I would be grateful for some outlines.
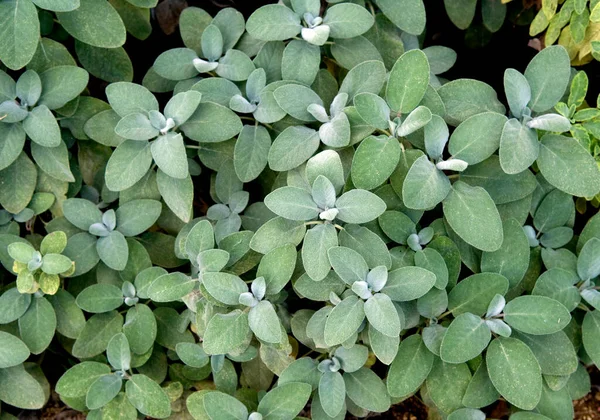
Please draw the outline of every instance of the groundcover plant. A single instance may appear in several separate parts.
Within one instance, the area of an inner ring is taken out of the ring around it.
[[[587,76],[571,68],[568,51],[560,45],[544,49],[523,69],[506,69],[503,93],[473,78],[448,81],[442,76],[456,61],[454,50],[438,46],[422,48],[418,36],[425,29],[425,10],[421,1],[331,2],[292,0],[260,7],[247,19],[230,7],[213,16],[193,6],[184,10],[179,23],[184,46],[160,53],[140,86],[120,67],[120,25],[109,20],[102,32],[88,20],[116,9],[132,35],[156,1],[12,0],[0,2],[3,36],[0,57],[7,71],[0,71],[0,393],[3,420],[20,411],[43,408],[54,391],[64,404],[94,419],[179,418],[210,419],[335,419],[386,412],[392,405],[417,393],[436,415],[452,420],[484,420],[486,408],[503,398],[511,407],[510,420],[568,419],[574,416],[572,402],[591,391],[587,366],[600,364],[600,218],[577,211],[600,195],[600,170],[596,160],[599,111],[586,103]],[[39,25],[49,20],[76,38],[77,63],[66,46],[39,36]],[[88,94],[89,73],[108,82],[105,101]]]

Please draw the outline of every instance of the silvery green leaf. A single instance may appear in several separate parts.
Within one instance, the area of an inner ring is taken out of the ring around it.
[[[335,418],[343,409],[346,394],[345,385],[342,375],[338,372],[329,371],[325,371],[320,380],[318,389],[319,397],[323,409],[328,416]]]
[[[339,93],[348,93],[348,98],[351,102],[359,93],[371,93],[376,94],[380,92],[385,80],[385,65],[380,61],[376,60],[372,60],[361,63],[350,70],[344,79],[339,89]]]
[[[333,100],[330,107],[330,113],[332,117],[335,117],[345,108],[348,101],[348,94],[343,92],[341,92],[336,95]]]
[[[281,60],[281,78],[284,80],[296,81],[306,85],[311,85],[315,80],[319,71],[321,60],[321,51],[319,46],[308,43],[303,40],[296,39],[289,42],[283,52],[283,56]]]
[[[216,221],[224,219],[228,217],[232,213],[229,207],[223,204],[214,204],[208,208],[206,215],[208,219]]]
[[[521,73],[514,69],[508,68],[504,74],[504,87],[511,113],[516,118],[521,118],[523,111],[531,99],[531,89],[527,80]]]
[[[360,92],[354,98],[354,102],[356,110],[362,119],[368,124],[383,130],[388,129],[390,117],[390,109],[386,102],[376,94],[368,92]]]
[[[546,131],[558,132],[560,133],[568,131],[571,129],[571,124],[569,120],[563,116],[558,114],[549,113],[535,117],[527,123],[528,127]]]
[[[42,84],[39,76],[34,70],[28,70],[22,74],[17,81],[16,86],[16,93],[22,104],[25,103],[27,106],[32,107],[36,104],[40,97],[42,90]]]
[[[557,45],[544,49],[535,56],[528,65],[524,74],[531,88],[531,99],[528,106],[534,111],[542,112],[552,108],[562,97],[568,85],[570,78],[570,65],[568,53],[564,47]]]
[[[239,302],[240,304],[251,308],[257,305],[258,305],[259,301],[252,293],[249,292],[245,292],[240,294],[239,298]]]
[[[483,319],[470,313],[465,313],[456,317],[450,324],[443,337],[440,348],[440,357],[444,362],[456,364],[463,363],[476,357],[486,348],[491,338],[491,333],[489,328]]]
[[[512,329],[503,321],[499,319],[489,319],[484,321],[492,332],[499,335],[503,337],[510,337],[512,333]]]
[[[252,294],[257,298],[255,299],[261,300],[264,298],[266,291],[266,285],[265,278],[263,277],[257,277],[251,284],[251,288]]]
[[[309,43],[313,45],[320,46],[324,45],[329,37],[330,33],[330,27],[327,25],[320,25],[314,28],[302,28],[301,33],[302,38]]]
[[[24,120],[28,115],[28,111],[20,106],[13,100],[8,100],[0,103],[0,115],[4,116],[1,123],[16,123]]]
[[[579,254],[577,262],[577,272],[580,278],[584,280],[593,279],[600,275],[600,238],[590,238],[584,245]]]
[[[116,226],[116,215],[115,210],[111,209],[107,211],[102,215],[102,223],[106,226],[108,230],[114,230]]]
[[[125,334],[119,333],[112,337],[108,344],[107,351],[107,358],[112,367],[116,370],[120,370],[125,371],[130,369],[131,355],[129,343]]]
[[[233,274],[227,273],[209,272],[204,274],[202,284],[210,296],[222,303],[231,306],[237,305],[239,301],[239,297],[241,293],[247,292],[247,287],[243,280]]]
[[[369,271],[367,275],[366,280],[371,289],[375,292],[379,292],[387,283],[388,275],[387,266],[378,266]]]
[[[315,226],[307,231],[304,240],[301,253],[303,265],[308,276],[315,281],[321,281],[327,277],[331,270],[331,265],[327,253],[330,248],[338,245],[338,239],[336,230],[331,223],[326,223]],[[322,212],[320,217],[323,218]]]
[[[317,120],[322,123],[326,123],[330,120],[325,109],[322,105],[318,104],[314,103],[316,104],[310,104],[307,109],[310,114]]]
[[[320,212],[317,205],[312,198],[311,194],[302,189],[294,187],[282,187],[272,192],[266,196],[264,202],[270,210],[282,217],[292,220],[304,221],[316,218]]]
[[[255,38],[265,41],[272,41],[285,40],[293,37],[299,33],[302,27],[299,16],[286,6],[282,5],[266,5],[256,10],[248,19],[246,26],[248,33]]]
[[[417,49],[405,52],[396,62],[391,70],[386,90],[386,99],[391,109],[400,113],[405,114],[411,112],[418,106],[422,99],[429,84],[430,69],[427,57],[423,52]]]
[[[212,62],[204,60],[200,58],[196,57],[197,58],[193,58],[192,63],[195,70],[199,73],[206,73],[210,72],[214,70],[219,66],[219,62]]]
[[[596,309],[600,308],[600,293],[596,290],[591,289],[587,289],[580,292],[582,298],[594,308]]]
[[[108,236],[111,233],[103,223],[94,223],[88,228],[89,233],[95,236],[104,237]]]
[[[229,107],[236,112],[241,113],[251,113],[255,111],[258,105],[251,103],[241,95],[237,94],[237,95],[232,96],[229,103]]]
[[[333,221],[338,215],[339,214],[339,210],[335,208],[330,208],[319,213],[319,219],[327,221]]]
[[[446,176],[430,161],[427,156],[420,156],[411,166],[406,176],[402,186],[402,196],[405,204],[408,208],[425,210],[432,208],[446,198],[451,188],[450,182]]]
[[[246,191],[237,191],[230,195],[228,204],[231,211],[237,214],[243,212],[247,205],[249,200],[249,193]]]
[[[485,317],[488,318],[494,317],[500,314],[504,308],[506,304],[506,300],[505,300],[504,296],[500,295],[501,294],[496,294],[490,303],[487,310]]]
[[[397,337],[400,333],[402,327],[400,321],[398,314],[392,301],[388,295],[381,293],[376,293],[365,302],[364,309],[365,315],[370,324],[381,333],[389,337]]]
[[[364,302],[355,296],[348,296],[341,302],[335,306],[327,318],[325,325],[324,335],[325,343],[329,346],[333,346],[344,342],[355,334],[365,317],[364,306]]]
[[[422,249],[418,235],[414,233],[413,233],[408,236],[406,243],[409,247],[412,250],[416,252],[422,250]]]
[[[260,95],[261,91],[265,88],[266,84],[266,74],[265,70],[261,68],[257,68],[251,73],[246,82],[246,94],[250,101],[257,103],[260,101]]]
[[[212,25],[207,26],[202,33],[201,41],[202,53],[209,61],[214,62],[218,60],[223,53],[223,37],[219,29],[216,25],[210,24]]]
[[[120,136],[127,139],[140,141],[147,140],[154,138],[159,135],[159,130],[153,127],[147,115],[140,113],[134,113],[126,116],[121,119],[115,128],[115,132]]]
[[[196,110],[202,98],[202,94],[191,89],[190,91],[178,93],[169,100],[166,105],[164,110],[164,114],[167,119],[172,119],[177,126],[185,123]],[[165,125],[161,129],[165,128],[167,126],[167,122],[165,120]]]
[[[398,126],[395,132],[395,136],[404,137],[418,130],[423,127],[431,121],[432,117],[431,111],[427,107],[423,106],[419,106],[411,111],[409,115],[405,118],[400,126]]]
[[[56,120],[53,114],[45,105],[41,104],[32,110],[23,121],[23,127],[30,139],[41,146],[48,147],[56,147],[60,145],[61,141],[60,129]]]
[[[449,137],[449,131],[447,125],[443,119],[436,115],[432,115],[432,118],[428,124],[424,128],[424,138],[425,146],[428,156],[434,159],[439,159],[443,154],[444,149]]]
[[[273,142],[268,154],[268,163],[270,168],[275,171],[287,171],[295,168],[299,166],[310,158],[318,148],[320,144],[319,133],[313,129],[303,126],[291,126],[283,130]]]
[[[250,328],[257,338],[268,343],[276,344],[281,342],[282,336],[281,324],[273,306],[269,301],[262,301],[252,308],[248,314],[248,321]]]
[[[537,234],[535,230],[532,226],[528,225],[524,226],[523,225],[523,230],[525,233],[527,237],[529,244],[530,247],[536,247],[539,245],[539,241],[536,236],[537,236]]]
[[[352,291],[362,299],[366,300],[373,296],[369,288],[369,284],[365,281],[355,281],[352,285],[351,287]]]
[[[402,148],[399,141],[395,137],[381,136],[368,136],[359,145],[352,159],[351,173],[352,181],[355,187],[367,190],[372,190],[386,182],[397,166],[402,154]],[[358,95],[357,99],[361,97],[363,95]]]
[[[418,232],[419,242],[421,245],[425,245],[429,243],[433,238],[435,232],[434,228],[430,226],[422,229]]]
[[[375,194],[365,190],[355,189],[346,192],[339,197],[336,201],[335,206],[339,212],[337,216],[339,219],[346,223],[362,224],[374,220],[386,211],[386,203]]]
[[[313,183],[311,192],[312,198],[319,208],[327,210],[334,207],[336,199],[336,193],[335,188],[329,179],[322,175],[319,175]]]
[[[329,259],[333,268],[340,278],[346,283],[350,285],[357,281],[366,281],[368,271],[368,267],[362,256],[357,252],[352,249],[344,247],[334,247],[328,250]]]
[[[238,50],[232,49],[227,51],[223,57],[219,61],[218,66],[214,69],[217,75],[226,79],[237,82],[246,80],[255,69],[255,67],[251,59],[244,53]]]
[[[441,161],[436,164],[436,168],[440,170],[449,170],[459,172],[466,170],[468,166],[468,163],[460,159],[451,158],[445,161]]]

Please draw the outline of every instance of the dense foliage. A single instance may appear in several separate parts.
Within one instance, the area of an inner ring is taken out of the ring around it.
[[[64,403],[94,419],[165,418],[283,420],[302,415],[318,420],[387,411],[392,404],[418,393],[434,413],[450,420],[485,420],[484,409],[502,398],[512,405],[512,420],[572,419],[572,401],[590,392],[588,365],[600,363],[600,214],[585,220],[586,199],[597,205],[600,197],[600,112],[586,103],[588,76],[571,68],[569,52],[561,46],[546,47],[523,69],[506,69],[503,93],[474,79],[444,79],[457,58],[453,50],[439,46],[422,47],[418,36],[425,29],[425,10],[420,0],[335,1],[293,0],[261,7],[247,19],[230,7],[212,17],[200,8],[188,7],[179,18],[183,46],[160,53],[141,85],[132,83],[131,62],[122,48],[126,32],[143,39],[153,1],[141,0],[0,0],[0,28],[9,35],[0,47],[0,145],[0,397],[3,420],[17,409],[42,409],[54,389]],[[40,37],[40,31],[73,35],[77,61],[61,43]],[[87,93],[90,75],[107,81],[106,102]],[[49,358],[59,374],[49,382],[43,368]],[[484,20],[489,17],[491,1],[483,1]]]

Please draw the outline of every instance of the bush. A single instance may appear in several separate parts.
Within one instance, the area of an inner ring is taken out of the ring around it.
[[[63,403],[96,419],[174,418],[217,419],[292,419],[301,414],[322,420],[384,411],[417,392],[432,410],[450,420],[485,419],[484,409],[503,397],[513,408],[512,420],[573,418],[572,402],[591,390],[586,365],[600,365],[600,216],[588,217],[586,199],[597,205],[600,192],[598,110],[586,105],[587,75],[571,70],[569,54],[561,45],[545,48],[523,69],[507,69],[503,80],[507,107],[490,85],[473,79],[447,80],[442,76],[457,60],[453,50],[440,46],[420,47],[418,36],[426,27],[423,3],[377,0],[378,7],[332,1],[323,12],[317,0],[262,6],[245,21],[240,12],[225,8],[214,17],[193,6],[182,13],[179,30],[185,46],[160,53],[141,84],[134,84],[123,45],[126,29],[137,37],[156,2],[23,0],[0,3],[0,17],[17,16],[9,31],[25,31],[0,48],[2,63],[14,71],[0,72],[0,270],[0,400],[8,411],[43,408],[54,389]],[[39,25],[52,25],[52,12],[61,27],[50,31],[72,34],[81,69],[66,47],[45,37],[38,42]],[[106,102],[85,90],[100,78],[107,81]]]

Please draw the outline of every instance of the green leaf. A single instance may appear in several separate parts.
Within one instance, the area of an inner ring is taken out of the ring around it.
[[[402,197],[405,205],[409,208],[422,210],[429,209],[434,207],[447,197],[451,190],[451,186],[450,182],[443,172],[437,169],[427,156],[423,155],[415,160],[411,166],[402,184]]]
[[[336,306],[334,308],[329,315],[325,324],[325,341],[328,346],[332,346],[342,343],[352,336],[357,331],[365,316],[364,307],[364,302],[355,296],[349,296]]]
[[[528,106],[534,111],[539,112],[545,111],[553,107],[562,97],[570,81],[570,62],[568,54],[565,48],[561,46],[551,46],[538,53],[531,61],[527,67],[524,74],[531,88],[531,99]]]
[[[329,249],[328,254],[329,260],[337,275],[345,282],[350,285],[357,281],[365,281],[368,273],[368,267],[366,261],[355,251],[349,248],[336,246]]]
[[[367,410],[382,413],[388,410],[390,406],[390,399],[383,382],[374,372],[367,368],[361,368],[355,372],[345,373],[344,380],[346,387],[346,392],[349,399],[358,406]]]
[[[470,312],[476,315],[483,316],[487,309],[489,304],[496,294],[504,295],[508,291],[509,283],[505,277],[499,274],[493,273],[481,273],[472,275],[460,281],[450,292],[448,298],[448,308],[456,316],[465,313]]]
[[[56,331],[65,336],[72,339],[76,339],[85,325],[85,318],[83,313],[81,310],[76,304],[75,298],[67,291],[59,289],[56,294],[47,297],[54,309],[57,320]]]
[[[551,334],[561,330],[568,324],[571,319],[569,312],[565,307],[556,300],[543,296],[520,296],[508,302],[504,309],[504,321],[514,328],[525,333],[535,335],[540,335]]]
[[[445,289],[448,283],[448,269],[444,260],[440,253],[432,248],[426,248],[426,249],[418,251],[414,254],[415,265],[430,271],[434,273],[436,277],[435,287],[441,290]]]
[[[115,127],[115,133],[121,137],[127,139],[140,141],[152,139],[159,135],[159,130],[154,127],[146,114],[140,113],[133,113],[122,118]]]
[[[523,111],[531,99],[531,90],[528,82],[524,75],[514,69],[509,68],[505,70],[504,77],[504,86],[511,113],[517,118],[521,118]]]
[[[540,152],[540,147],[536,131],[514,118],[507,121],[502,132],[499,155],[502,168],[507,174],[517,174],[522,172],[532,165],[537,158]]]
[[[70,169],[68,149],[63,141],[56,147],[44,147],[34,142],[30,143],[32,156],[37,165],[47,174],[58,180],[66,182],[74,182],[75,180],[74,176]]]
[[[116,210],[117,224],[117,230],[126,236],[137,236],[151,227],[156,221],[160,215],[162,208],[160,201],[145,199],[129,201],[121,206]]]
[[[170,302],[179,300],[191,292],[194,288],[198,280],[191,278],[185,274],[177,272],[170,273],[165,274],[155,279],[150,285],[147,290],[148,295],[151,300],[155,302]]]
[[[260,301],[256,306],[252,308],[248,314],[248,323],[250,328],[257,338],[268,343],[280,343],[282,334],[281,331],[281,324],[273,306],[269,301]]]
[[[560,331],[554,334],[539,336],[524,334],[514,331],[513,333],[514,337],[525,343],[531,350],[537,359],[541,369],[542,374],[547,375],[567,376],[576,371],[578,365],[576,353],[572,343],[564,332]]]
[[[6,332],[0,332],[0,366],[2,369],[7,368],[21,364],[29,357],[30,351],[25,343],[15,336]]]
[[[129,344],[126,336],[122,333],[115,334],[109,342],[107,349],[107,358],[113,369],[125,371],[130,369],[131,359],[131,354]]]
[[[373,268],[382,265],[386,266],[389,269],[392,265],[390,256],[387,247],[381,238],[366,227],[355,225],[346,225],[344,229],[339,234],[339,241],[340,245],[354,250],[360,254],[365,260],[369,268]]]
[[[265,168],[267,164],[269,151],[271,144],[271,138],[266,128],[261,126],[253,126],[245,125],[241,131],[236,142],[234,152],[234,163],[235,171],[239,178],[243,182],[249,182],[257,178]]]
[[[208,324],[206,331],[204,335],[203,348],[206,353],[211,355],[218,354],[225,354],[233,351],[237,349],[246,342],[249,330],[248,319],[248,314],[239,310],[235,310],[227,314],[217,314],[212,317]]]
[[[534,220],[534,225],[539,232],[547,232],[554,228],[560,227],[566,224],[570,219],[573,212],[573,200],[571,196],[559,190],[552,190],[541,202],[535,211]]]
[[[164,52],[157,57],[152,68],[158,76],[168,80],[179,81],[189,79],[197,76],[198,72],[192,61],[199,57],[194,50],[187,48],[174,48]]]
[[[475,165],[469,167],[460,174],[460,179],[472,186],[478,186],[484,188],[497,205],[509,203],[526,198],[533,193],[537,185],[535,178],[530,171],[523,171],[517,174],[507,174],[502,168],[497,156],[493,155],[484,161]]]
[[[30,62],[36,51],[40,35],[40,26],[35,5],[30,1],[9,0],[0,4],[0,25],[3,29],[3,36],[4,42],[0,46],[0,59],[6,66],[12,70],[17,70],[22,68]]]
[[[133,113],[138,113],[147,114],[150,110],[158,111],[159,107],[158,102],[152,93],[144,87],[133,83],[123,82],[112,83],[106,87],[106,95],[110,104],[113,109],[121,118]]]
[[[217,391],[215,392],[210,392],[204,395],[203,402],[205,412],[209,416],[208,418],[218,420],[224,419],[239,420],[243,420],[248,418],[248,411],[245,405],[235,398],[222,392]]]
[[[400,0],[400,3],[396,0],[376,0],[377,5],[389,20],[402,30],[412,35],[419,35],[424,31],[426,20],[425,7],[422,0]]]
[[[324,411],[331,417],[336,417],[342,411],[345,401],[346,390],[344,380],[340,372],[325,372],[321,377],[318,389],[319,399]]]
[[[507,120],[505,116],[501,114],[493,112],[482,112],[484,113],[474,115],[464,121],[455,129],[450,138],[448,149],[453,158],[457,158],[466,161],[469,165],[473,165],[483,161],[489,157],[498,149],[504,126]]]
[[[266,394],[260,401],[257,410],[262,415],[265,420],[288,419],[294,418],[304,407],[310,397],[312,388],[309,384],[296,382],[290,382],[276,387]]]
[[[148,306],[142,304],[138,304],[129,309],[126,315],[126,321],[123,327],[123,331],[128,340],[132,352],[136,354],[143,354],[149,351],[154,343],[157,333],[157,323],[153,313]]]
[[[456,364],[450,364],[436,358],[431,372],[427,378],[426,384],[430,397],[439,409],[445,413],[451,413],[462,406],[462,400],[471,379],[471,373],[466,363]]]
[[[320,211],[312,198],[311,194],[305,190],[295,187],[282,187],[272,192],[266,196],[264,202],[269,209],[280,216],[292,220],[304,221],[314,219],[319,215]]]
[[[119,287],[109,284],[94,284],[84,289],[77,295],[76,302],[78,307],[90,313],[99,313],[108,312],[118,308],[123,304],[123,293]]]
[[[209,358],[200,345],[193,343],[179,343],[176,347],[176,352],[179,357],[186,365],[197,368],[200,368],[207,365],[209,362]]]
[[[596,238],[592,238],[586,242],[580,252],[577,262],[577,270],[579,277],[583,280],[592,279],[600,275],[600,239]]]
[[[440,347],[440,356],[442,360],[448,363],[463,363],[476,357],[486,348],[491,338],[491,333],[489,328],[481,318],[470,313],[463,313],[454,319],[448,328],[445,334]]]
[[[503,237],[502,223],[497,208],[488,193],[482,187],[471,187],[463,182],[459,181],[454,183],[448,196],[443,202],[444,215],[450,226],[463,240],[478,249],[489,252],[497,251],[502,245]]]
[[[392,110],[405,115],[417,107],[422,99],[429,83],[429,79],[430,71],[427,57],[421,50],[411,50],[403,54],[396,62],[391,70],[386,90],[386,99]]]
[[[60,129],[54,116],[50,110],[44,105],[39,105],[30,112],[23,122],[23,127],[28,136],[35,142],[44,147],[56,147],[60,145],[61,140]]]
[[[19,331],[21,340],[26,344],[30,351],[34,354],[40,354],[50,345],[55,333],[57,322],[55,313],[51,304],[44,297],[35,297],[28,309],[19,319]]]
[[[24,365],[17,365],[12,367],[4,369],[0,369],[0,400],[12,406],[28,410],[35,410],[40,409],[46,404],[47,400],[46,394],[47,388],[45,389],[38,379],[29,373],[24,367]],[[48,382],[44,381],[46,386]]]
[[[500,274],[507,278],[511,287],[516,286],[523,278],[529,266],[529,258],[530,250],[527,238],[520,224],[514,219],[508,219],[503,224],[503,233],[504,239],[501,248],[493,252],[482,252],[481,267],[482,272],[492,272]]]
[[[425,380],[429,374],[433,365],[434,357],[432,353],[427,350],[420,335],[416,334],[409,336],[401,342],[396,356],[390,367],[387,379],[387,389],[390,395],[395,398],[402,398],[412,394],[418,389]]]
[[[303,222],[290,220],[279,217],[275,217],[267,222],[259,228],[252,238],[250,244],[251,250],[265,254],[278,247],[283,245],[290,244],[296,246],[301,243],[305,235],[306,227]]]
[[[302,248],[302,261],[307,274],[315,281],[323,280],[329,273],[331,269],[331,265],[328,256],[328,250],[338,245],[338,238],[336,230],[334,226],[330,224],[320,224],[308,230],[305,236]]]
[[[354,98],[354,103],[359,116],[368,124],[381,130],[387,130],[389,127],[390,113],[390,109],[386,102],[376,94],[368,92],[358,93]]]
[[[308,105],[317,104],[323,106],[323,102],[319,95],[309,88],[298,84],[286,84],[275,89],[274,96],[278,104],[286,113],[295,118],[307,122],[312,122],[316,120],[313,115],[307,111]]]
[[[144,375],[137,374],[130,377],[126,384],[126,394],[131,404],[135,406],[139,412],[147,416],[158,418],[167,418],[171,413],[171,406],[169,398],[163,390],[155,381]]]
[[[189,175],[183,179],[178,179],[170,177],[160,170],[157,170],[157,183],[158,189],[163,199],[169,208],[178,218],[184,222],[188,222],[191,220],[193,212],[193,183],[191,178]]]
[[[45,105],[51,110],[55,110],[63,107],[68,103],[79,96],[79,95],[87,86],[89,79],[87,71],[73,65],[61,65],[49,69],[40,74],[43,90],[38,105]]]
[[[445,0],[444,3],[446,12],[451,21],[461,30],[465,30],[470,26],[475,14],[475,10],[477,4],[476,0],[463,0],[453,1]]]
[[[591,197],[600,192],[600,171],[589,153],[573,138],[558,135],[546,134],[541,141],[540,154],[537,163],[540,170],[547,181],[557,188],[569,194],[581,197]]]
[[[365,93],[378,94],[381,90],[383,86],[385,78],[385,67],[381,61],[374,60],[370,61],[366,61],[356,66],[349,71],[340,86],[339,93],[347,93],[349,102],[355,99],[358,94]]]
[[[239,296],[240,294],[248,291],[245,283],[238,277],[232,274],[226,273],[210,273],[204,273],[202,284],[211,297],[226,305],[234,306],[239,304]]]
[[[75,46],[77,57],[86,70],[88,70],[92,75],[109,83],[122,81],[130,83],[133,79],[133,65],[127,53],[122,47],[114,48],[99,48],[82,42],[76,41]]]
[[[353,189],[342,194],[335,202],[335,207],[339,212],[337,216],[342,221],[347,223],[360,224],[368,222],[375,219],[385,212],[386,208],[385,202],[380,198],[374,194],[368,191],[359,189]]]
[[[81,275],[93,269],[99,261],[99,257],[96,248],[97,238],[85,232],[84,232],[73,235],[69,239],[63,254],[75,262],[75,271],[72,276]]]
[[[195,141],[211,143],[224,141],[234,137],[242,130],[243,126],[239,117],[231,110],[223,106],[210,102],[202,102],[197,108],[190,118],[180,127],[187,137]]]
[[[364,312],[367,319],[373,327],[383,334],[389,337],[396,337],[400,334],[401,326],[400,319],[397,311],[389,296],[383,293],[377,293],[367,300],[364,305]]]
[[[268,5],[259,8],[250,16],[246,24],[246,28],[249,34],[255,38],[265,41],[272,41],[285,40],[293,37],[300,33],[302,27],[299,16],[295,14],[292,10],[282,5]]]
[[[313,155],[320,145],[320,140],[318,132],[307,127],[301,126],[290,126],[282,131],[273,142],[268,154],[268,159],[269,167],[275,171],[287,171],[296,168],[306,161]]]
[[[57,13],[58,21],[68,33],[78,40],[96,47],[107,48],[114,48],[119,47],[124,44],[126,37],[126,30],[122,20],[116,10],[107,2],[99,2],[92,0],[80,0],[80,7],[70,12],[63,12]]]
[[[46,254],[43,258],[42,268],[43,272],[47,274],[54,275],[64,273],[70,270],[72,266],[72,262],[66,257],[62,255],[58,254]]]
[[[129,254],[128,246],[125,237],[119,231],[112,231],[108,236],[99,238],[96,244],[96,249],[100,258],[106,265],[115,270],[120,271],[124,269],[127,263]]]
[[[585,316],[582,325],[582,336],[584,349],[596,365],[600,364],[600,311],[595,310],[593,311],[588,311]]]
[[[20,124],[0,124],[0,136],[4,139],[0,146],[0,171],[11,165],[18,157],[23,149],[25,142],[26,136],[25,132]]]
[[[363,7],[358,4],[337,4],[327,9],[323,23],[329,26],[330,30],[330,36],[333,38],[352,38],[361,35],[370,29],[374,22],[373,16]]]
[[[79,198],[71,198],[63,202],[63,211],[66,219],[78,228],[87,231],[91,225],[102,221],[102,214],[98,207],[88,200]]]
[[[75,357],[82,358],[88,358],[93,357],[105,351],[111,338],[122,330],[123,322],[123,318],[117,311],[93,315],[86,323],[84,328],[73,345],[72,353]]]
[[[446,114],[444,118],[448,124],[456,126],[470,117],[480,113],[489,111],[504,114],[506,108],[498,101],[496,93],[492,87],[485,83],[471,79],[458,79],[445,84],[437,91],[443,101],[446,108]]]
[[[86,406],[91,410],[96,410],[103,407],[115,398],[120,391],[122,386],[122,378],[115,374],[103,376],[95,380],[91,385],[86,396]]]
[[[131,140],[127,140],[119,145],[112,154],[106,167],[105,179],[107,188],[113,191],[122,191],[136,184],[146,173],[150,167],[152,162],[152,156],[150,143]]]
[[[218,76],[234,81],[245,81],[255,69],[255,67],[251,59],[244,53],[233,49],[226,52],[224,56],[219,60],[219,64],[215,71]]]
[[[581,301],[581,296],[579,290],[573,284],[580,281],[575,273],[559,268],[551,268],[543,273],[536,281],[535,286],[532,291],[533,295],[545,296],[556,300],[562,304],[570,311],[574,310]]]
[[[353,157],[351,171],[352,181],[356,187],[367,190],[371,190],[379,186],[388,179],[396,167],[400,159],[401,149],[399,142],[393,137],[387,138],[383,136],[378,137],[370,136],[361,142]]]
[[[65,372],[58,381],[56,385],[56,391],[61,397],[70,398],[77,398],[84,397],[92,383],[101,377],[110,374],[111,370],[107,364],[91,361],[85,361],[72,367]]]
[[[486,360],[489,376],[494,386],[507,401],[519,408],[530,411],[536,407],[541,397],[542,381],[540,367],[534,355],[525,343],[513,338],[498,337],[491,342],[487,350]]]
[[[407,266],[398,268],[388,273],[388,280],[385,287],[380,291],[390,297],[393,301],[406,302],[414,300],[426,294],[433,287],[436,282],[436,275],[432,272],[423,268]]]

